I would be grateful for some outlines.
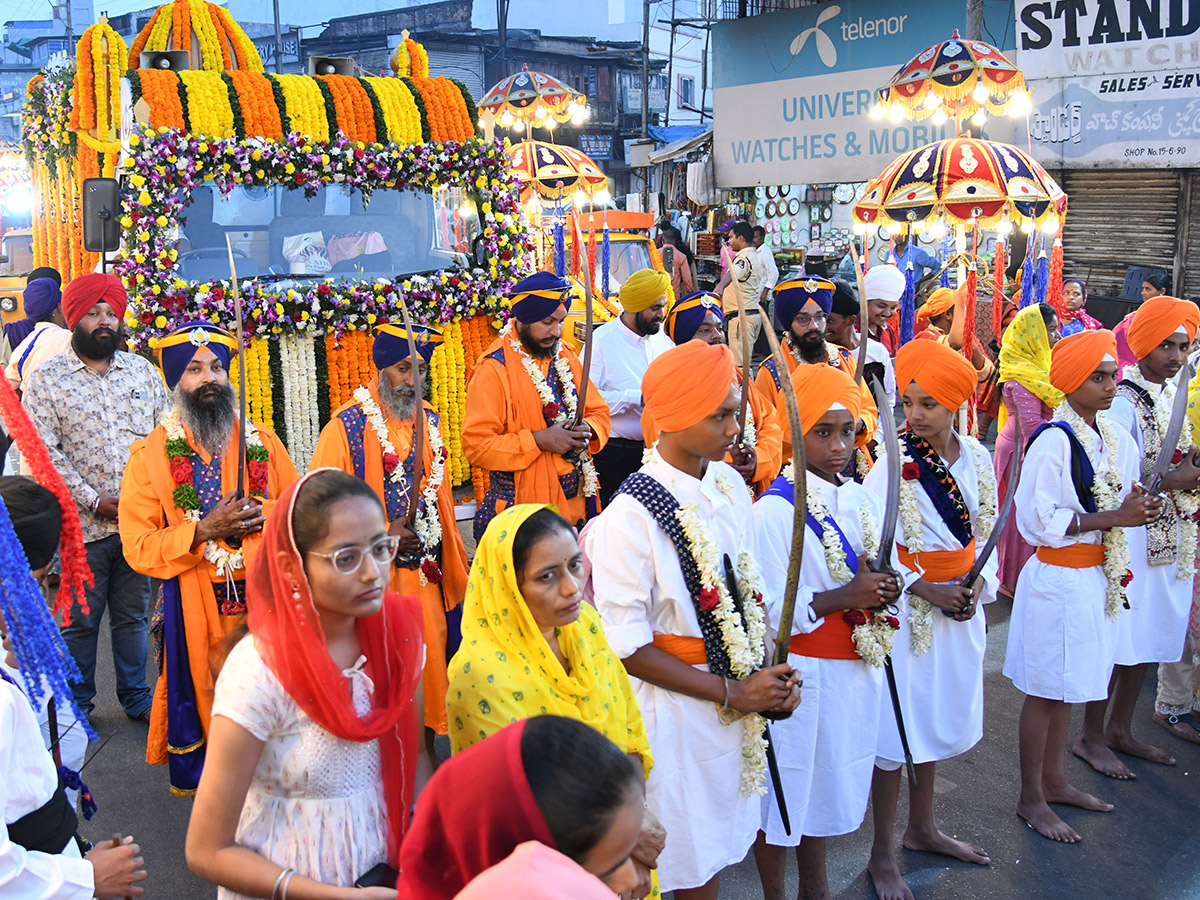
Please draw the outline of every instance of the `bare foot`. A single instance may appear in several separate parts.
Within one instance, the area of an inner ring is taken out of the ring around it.
[[[914,900],[914,896],[904,881],[900,873],[897,862],[894,856],[873,856],[868,863],[868,872],[872,880],[875,891],[879,900]]]
[[[908,850],[936,853],[978,865],[990,865],[990,858],[986,851],[979,847],[950,837],[935,828],[931,834],[905,831],[901,844]]]
[[[1074,806],[1087,810],[1101,812],[1110,812],[1114,809],[1113,805],[1104,801],[1069,784],[1064,784],[1052,787],[1043,783],[1043,793],[1047,803],[1056,803]]]
[[[1107,734],[1108,746],[1113,750],[1160,764],[1168,766],[1175,766],[1177,761],[1164,750],[1141,741],[1135,738],[1130,734]]]
[[[1087,740],[1081,735],[1072,746],[1072,753],[1087,763],[1096,771],[1105,776],[1119,780],[1135,780],[1136,776],[1125,764],[1118,759],[1112,749],[1106,744]]]
[[[1035,804],[1025,805],[1019,801],[1016,810],[1017,814],[1032,828],[1044,837],[1054,841],[1066,843],[1076,843],[1081,841],[1082,837],[1056,815],[1045,802]]]

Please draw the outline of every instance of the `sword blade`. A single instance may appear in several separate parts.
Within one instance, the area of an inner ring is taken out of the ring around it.
[[[1181,368],[1176,385],[1176,393],[1167,430],[1161,448],[1146,485],[1147,492],[1156,495],[1160,493],[1163,478],[1171,468],[1173,456],[1181,436],[1188,402],[1188,387],[1189,367],[1186,362]]]
[[[854,377],[856,385],[861,384],[864,376],[867,350],[868,332],[868,299],[866,295],[865,285],[863,272],[855,241],[851,239],[850,246],[851,254],[856,276],[860,310],[860,344],[858,352]],[[888,404],[884,403],[877,408],[882,412]]]
[[[915,788],[917,784],[912,756],[903,719],[894,670],[890,655],[885,658],[884,665],[890,696],[907,769],[910,785]]]
[[[411,527],[415,517],[417,501],[420,493],[419,487],[424,475],[424,439],[425,425],[424,402],[424,381],[420,370],[418,353],[414,336],[414,325],[405,299],[401,293],[395,293],[399,300],[402,316],[408,336],[411,370],[415,396],[413,445],[414,449],[414,469],[412,481],[408,486],[408,499],[406,516],[407,524]]]
[[[244,497],[247,480],[247,405],[246,374],[242,304],[236,271],[230,235],[226,233],[226,239],[231,278],[231,284],[234,301],[236,338],[238,346],[239,376],[239,456],[237,490],[238,499]]]
[[[894,417],[881,381],[877,378],[872,378],[871,385],[880,413],[880,420],[883,426],[887,471],[887,489],[884,518],[878,552],[872,568],[877,572],[891,572],[892,546],[894,542],[899,510],[899,501],[901,466],[898,435]]]
[[[734,291],[740,325],[739,329],[742,358],[742,388],[738,416],[738,426],[739,430],[738,445],[742,446],[744,442],[748,403],[751,350],[746,322],[747,310],[744,297],[736,285]]]
[[[1014,436],[1016,450],[1014,453],[1011,474],[1008,480],[1008,490],[994,523],[992,531],[970,570],[963,580],[964,586],[971,587],[975,584],[988,560],[997,547],[1001,534],[1014,506],[1016,489],[1020,478],[1023,461],[1022,449],[1023,437],[1019,416],[1015,419]]]

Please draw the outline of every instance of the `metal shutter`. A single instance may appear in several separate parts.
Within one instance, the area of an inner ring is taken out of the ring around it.
[[[1176,170],[1115,170],[1066,170],[1060,182],[1070,199],[1064,229],[1064,274],[1088,279],[1089,294],[1112,297],[1119,297],[1130,265],[1156,266],[1171,272],[1175,269],[1180,179]]]
[[[1183,283],[1176,286],[1175,295],[1181,297],[1200,297],[1200,169],[1182,170],[1185,186],[1181,193],[1181,205],[1180,214],[1184,220],[1184,239],[1185,257],[1182,261],[1183,275]]]
[[[482,52],[478,50],[454,50],[427,48],[431,77],[441,76],[459,80],[465,84],[474,99],[479,100],[486,90],[483,80],[483,59]]]

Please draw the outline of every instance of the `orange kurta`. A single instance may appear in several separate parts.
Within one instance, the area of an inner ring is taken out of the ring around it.
[[[538,449],[533,434],[547,427],[540,398],[528,373],[522,365],[519,337],[512,333],[494,340],[477,364],[468,383],[462,440],[464,452],[472,465],[491,471],[514,473],[516,503],[540,503],[554,505],[572,525],[586,516],[586,502],[581,485],[577,496],[567,499],[558,478],[572,473],[573,465],[561,455]],[[589,385],[583,418],[595,435],[588,449],[594,455],[606,444],[610,430],[610,414],[607,404],[594,384]],[[564,345],[561,350],[569,364],[576,385],[580,384],[582,368],[576,353]],[[545,378],[549,370],[551,359],[534,358],[534,363]],[[509,503],[500,501],[495,511],[500,512]],[[494,357],[502,348],[504,363]]]
[[[873,440],[878,423],[879,412],[870,389],[865,380],[859,385],[863,403],[860,416],[866,428],[856,436],[856,446],[864,451],[868,443]],[[771,369],[764,362],[756,377],[755,384],[777,409],[782,422],[786,422],[786,410],[783,399],[779,395]],[[827,344],[836,352],[829,364],[854,377],[857,363],[849,351],[831,344]],[[789,345],[785,342],[782,349],[789,375],[800,365]],[[782,437],[782,466],[791,460],[792,454],[790,435],[785,428]]]
[[[175,506],[172,496],[175,487],[166,451],[166,429],[160,424],[143,440],[133,443],[121,484],[118,522],[125,558],[134,570],[157,579],[179,578],[184,629],[198,712],[207,738],[215,681],[212,658],[229,632],[244,619],[240,616],[220,615],[212,583],[221,580],[212,564],[204,559],[204,544],[193,548],[197,523],[185,520],[184,511]],[[264,513],[270,515],[277,497],[299,476],[287,451],[271,428],[254,424],[269,455],[269,471]],[[165,670],[156,683],[146,754],[148,764],[167,763],[167,683]],[[236,427],[222,461],[222,495],[236,489],[238,477],[238,437]],[[248,568],[261,541],[261,533],[247,535],[242,547]],[[212,457],[196,443],[188,427],[183,426],[188,442],[206,464]]]
[[[447,676],[446,668],[447,612],[459,606],[465,597],[468,569],[466,552],[456,521],[451,483],[447,471],[438,490],[438,513],[442,527],[441,584],[422,584],[417,570],[392,566],[390,590],[399,593],[417,596],[422,604],[426,650],[424,674],[425,724],[440,734],[447,733],[446,702]],[[354,475],[355,466],[341,413],[358,404],[352,400],[335,410],[320,436],[309,470],[331,466]],[[364,479],[385,504],[385,476],[382,447],[368,425],[363,440]],[[401,459],[406,459],[411,451],[413,434],[412,423],[388,421],[389,438]],[[433,460],[430,441],[423,443],[423,486],[427,481]],[[369,389],[376,403],[380,404],[377,383],[372,381]],[[426,413],[436,415],[434,408],[425,402]]]

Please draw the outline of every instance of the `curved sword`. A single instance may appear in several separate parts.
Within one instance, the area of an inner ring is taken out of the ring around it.
[[[856,385],[861,385],[864,375],[869,331],[868,324],[869,319],[868,304],[863,273],[860,260],[854,240],[850,241],[850,249],[856,276],[860,311],[860,344],[858,352],[854,377]],[[885,401],[884,405],[878,407],[882,411],[889,406]]]
[[[1182,433],[1188,401],[1188,386],[1190,367],[1186,360],[1180,370],[1176,386],[1176,393],[1167,430],[1163,438],[1162,446],[1145,486],[1146,492],[1156,496],[1160,495],[1163,478],[1172,467],[1172,459]]]
[[[738,317],[741,323],[739,331],[742,357],[742,384],[741,397],[738,414],[738,447],[744,446],[749,393],[751,360],[751,349],[746,321],[747,310],[745,300],[740,290],[735,285],[734,292],[737,304]]]
[[[996,518],[991,532],[982,550],[978,555],[972,567],[962,580],[962,584],[968,588],[973,586],[978,579],[985,565],[997,546],[1002,532],[1014,506],[1016,490],[1021,474],[1023,463],[1023,437],[1019,416],[1015,420],[1014,436],[1016,451],[1013,457],[1012,469],[1006,494]],[[943,614],[953,618],[954,614],[946,610],[942,610]]]
[[[415,396],[413,445],[414,461],[413,477],[408,487],[407,510],[405,516],[407,526],[411,529],[415,517],[417,502],[420,495],[419,487],[424,475],[424,439],[425,435],[424,380],[421,373],[413,323],[407,304],[402,294],[398,292],[395,295],[399,301],[403,319],[408,336],[408,340],[412,378]]]
[[[247,478],[247,412],[246,369],[244,351],[243,319],[242,304],[236,272],[230,235],[226,233],[226,239],[231,276],[231,284],[234,301],[236,337],[238,348],[239,376],[239,455],[237,489],[237,495],[239,499],[244,497]]]

